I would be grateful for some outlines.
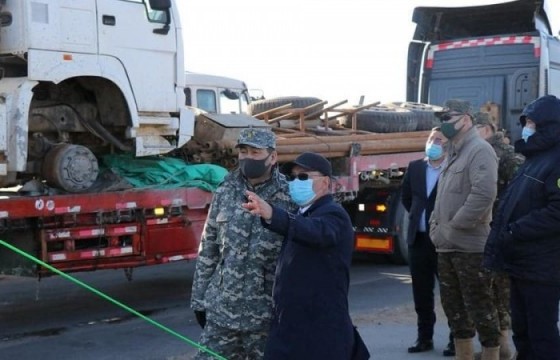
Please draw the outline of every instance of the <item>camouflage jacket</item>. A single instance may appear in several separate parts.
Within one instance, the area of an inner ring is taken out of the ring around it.
[[[251,214],[241,207],[241,203],[245,202],[245,191],[249,189],[270,203],[288,209],[291,203],[286,178],[275,168],[271,179],[254,187],[236,170],[230,173],[214,194],[203,232],[193,282],[191,304],[192,310],[206,310],[208,320],[222,327],[239,330],[248,330],[267,329],[271,318],[272,290],[277,259],[282,243],[283,237],[263,227],[260,218]]]
[[[503,132],[496,132],[488,141],[495,151],[499,161],[498,168],[498,197],[496,200],[497,203],[499,197],[509,182],[513,177],[522,163],[524,162],[524,156],[514,152],[514,146],[505,143]]]

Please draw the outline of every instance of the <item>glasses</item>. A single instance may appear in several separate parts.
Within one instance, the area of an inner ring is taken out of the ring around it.
[[[453,117],[466,115],[467,114],[457,113],[452,112],[450,113],[446,113],[440,116],[440,120],[444,122],[451,120]]]
[[[306,181],[307,180],[311,177],[321,177],[325,175],[311,175],[307,173],[300,173],[296,175],[292,174],[287,175],[287,180],[289,181],[293,181],[297,179],[302,181]]]

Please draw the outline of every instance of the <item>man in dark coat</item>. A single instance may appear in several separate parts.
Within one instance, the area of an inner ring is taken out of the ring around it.
[[[560,288],[560,100],[553,96],[542,96],[526,106],[520,118],[523,127],[522,138],[515,143],[515,151],[524,155],[526,160],[508,186],[500,202],[485,249],[484,265],[493,270],[506,272],[510,275],[511,285],[511,310],[513,338],[518,354],[516,359],[560,359],[560,338],[557,325],[559,312]]]
[[[323,156],[313,153],[303,153],[292,162],[284,165],[283,169],[288,175],[290,197],[300,208],[298,213],[293,214],[279,207],[270,205],[252,192],[247,192],[248,202],[243,206],[253,214],[260,216],[264,227],[285,236],[277,266],[273,295],[273,318],[265,353],[265,360],[283,360],[368,359],[369,353],[354,331],[348,307],[349,274],[354,239],[353,228],[348,214],[333,198],[330,192],[332,171],[330,163]],[[365,353],[363,358],[353,354],[357,350]],[[361,349],[353,344],[361,344]]]
[[[434,207],[437,190],[437,182],[445,160],[445,147],[448,140],[442,135],[440,127],[432,129],[426,143],[425,151],[426,157],[422,159],[412,161],[409,165],[402,184],[402,202],[409,215],[409,223],[407,237],[410,273],[412,280],[412,287],[415,310],[417,314],[417,338],[415,343],[407,349],[409,353],[414,353],[428,351],[433,349],[433,341],[434,327],[436,320],[434,296],[434,292],[437,276],[437,254],[429,235],[429,227],[428,220]],[[448,347],[443,352],[444,356],[455,356],[455,351],[453,337],[450,332]]]

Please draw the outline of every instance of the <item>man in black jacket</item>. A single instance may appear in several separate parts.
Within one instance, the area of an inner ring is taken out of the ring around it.
[[[296,214],[288,212],[277,206],[272,206],[252,192],[247,192],[248,203],[242,205],[253,214],[261,217],[261,221],[266,228],[285,236],[277,266],[273,295],[273,318],[265,352],[265,360],[280,360],[369,359],[369,353],[354,329],[349,315],[348,302],[349,277],[354,237],[352,224],[348,214],[330,195],[332,170],[328,160],[316,153],[303,153],[292,162],[284,165],[283,169],[288,175],[290,197],[300,208]]]
[[[515,151],[524,155],[526,159],[506,189],[493,220],[492,228],[485,248],[484,265],[492,270],[505,271],[510,275],[511,285],[511,310],[513,338],[518,354],[516,359],[560,359],[560,338],[557,325],[559,312],[560,288],[560,100],[553,96],[547,95],[539,98],[526,106],[520,118],[523,127],[522,138],[515,143]]]
[[[417,339],[414,345],[408,348],[409,353],[423,352],[433,349],[433,338],[436,315],[434,309],[434,292],[436,280],[438,276],[437,269],[437,254],[429,236],[429,227],[428,220],[433,209],[437,191],[437,181],[445,160],[445,150],[447,139],[442,135],[440,127],[435,127],[426,142],[425,152],[426,158],[412,161],[409,165],[402,184],[402,202],[409,215],[409,225],[407,233],[407,237],[409,256],[409,263],[412,282],[413,297],[417,316]],[[453,337],[450,333],[449,343],[443,352],[444,356],[455,356]]]

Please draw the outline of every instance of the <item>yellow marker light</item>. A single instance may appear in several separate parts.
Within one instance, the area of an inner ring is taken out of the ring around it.
[[[159,208],[154,208],[154,213],[156,216],[160,216],[164,215],[165,211],[164,208],[157,207]]]
[[[385,212],[387,209],[386,205],[382,204],[377,204],[375,208],[377,212]]]
[[[362,212],[365,211],[365,204],[358,204],[358,211]]]
[[[355,246],[356,250],[367,251],[376,251],[384,253],[388,253],[391,251],[393,244],[393,239],[389,236],[385,238],[378,238],[370,237],[366,235],[356,234],[356,241]]]

